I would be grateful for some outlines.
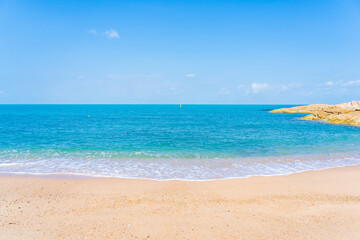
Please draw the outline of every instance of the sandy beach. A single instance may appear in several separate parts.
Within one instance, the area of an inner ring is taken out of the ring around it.
[[[239,179],[208,181],[166,181],[119,179],[77,179],[0,176],[0,239],[178,239],[343,239],[360,239],[360,165],[323,170],[303,172],[286,176],[254,177]]]

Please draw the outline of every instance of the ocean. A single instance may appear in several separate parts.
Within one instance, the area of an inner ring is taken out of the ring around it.
[[[170,179],[199,180],[234,178],[263,175],[278,175],[308,170],[360,164],[360,127],[327,124],[322,122],[304,121],[299,119],[303,114],[269,113],[273,109],[294,106],[286,105],[186,105],[175,105],[0,105],[0,173],[78,175],[104,177],[142,178],[164,180]]]

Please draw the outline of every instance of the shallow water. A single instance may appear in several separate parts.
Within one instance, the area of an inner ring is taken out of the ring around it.
[[[47,174],[57,173],[64,174],[83,174],[81,175],[165,179],[211,179],[280,174],[345,165],[360,164],[360,128],[348,126],[327,124],[316,122],[298,120],[304,114],[272,114],[268,110],[290,106],[276,105],[183,105],[180,109],[179,105],[0,105],[0,172]]]

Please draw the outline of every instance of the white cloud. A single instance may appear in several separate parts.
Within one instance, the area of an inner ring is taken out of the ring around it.
[[[344,86],[349,86],[360,85],[360,80],[352,80],[354,81],[349,81],[345,83],[341,84]]]
[[[80,75],[76,77],[79,79],[81,79],[85,77],[81,75]]]
[[[118,38],[120,37],[117,31],[113,29],[111,29],[104,32],[104,33],[107,37],[112,39],[113,38]]]
[[[107,38],[118,38],[120,37],[117,31],[113,29],[110,29],[106,31],[102,34],[106,35]],[[95,29],[92,29],[88,31],[88,34],[94,35],[98,35],[99,32]]]
[[[335,82],[333,81],[328,81],[325,83],[320,86],[332,87],[339,86],[345,86],[343,87],[349,86],[353,86],[360,85],[360,80],[353,80],[345,82],[343,81],[345,80],[342,80],[338,81]]]
[[[286,85],[282,85],[281,88],[282,91],[287,91],[289,88],[290,87]]]
[[[253,93],[257,94],[258,93],[270,87],[269,86],[267,83],[252,83],[251,87],[253,91]]]
[[[96,29],[92,29],[87,32],[90,34],[96,35],[98,33]]]
[[[339,85],[343,85],[343,80],[339,80],[341,81],[328,81],[324,83],[320,84],[319,85],[319,86],[328,87],[334,87]]]
[[[243,85],[239,84],[241,85],[237,85],[237,87],[236,87],[238,91],[246,95],[247,95],[251,94],[251,90],[247,87]]]
[[[226,88],[220,88],[218,92],[218,94],[222,95],[226,95],[230,94],[230,91]]]
[[[327,81],[325,84],[325,86],[331,86],[335,85],[335,83],[331,81]]]
[[[294,82],[296,83],[292,83],[285,85],[281,85],[280,88],[281,91],[285,91],[289,90],[293,88],[297,88],[301,86],[301,84]]]
[[[160,78],[164,75],[162,74],[158,74],[154,73],[156,74],[110,74],[106,77],[108,78],[115,79],[122,79],[126,80],[133,79],[149,79]]]
[[[185,76],[189,78],[192,78],[196,76],[195,74],[190,73],[185,75]]]
[[[0,95],[5,93],[5,91],[0,91]]]

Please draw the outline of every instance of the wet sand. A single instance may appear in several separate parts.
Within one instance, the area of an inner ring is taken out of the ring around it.
[[[237,239],[292,239],[360,239],[360,165],[323,170],[303,172],[286,176],[254,177],[239,179],[208,181],[164,181],[105,178],[81,179],[49,178],[5,176],[0,177],[0,239],[135,239]]]

